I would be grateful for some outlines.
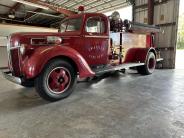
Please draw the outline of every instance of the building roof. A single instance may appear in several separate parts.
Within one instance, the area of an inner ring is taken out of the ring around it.
[[[52,7],[54,8],[50,8],[47,10],[23,4],[10,0],[1,0],[0,3],[0,22],[14,23],[27,24],[39,26],[45,26],[50,27],[48,26],[56,27],[58,23],[62,20],[67,16],[63,10],[58,9],[62,9],[78,13],[78,7],[80,6],[84,6],[85,10],[85,12],[95,12],[104,13],[110,11],[111,11],[125,7],[131,4],[130,0],[23,0],[25,1],[42,3]]]

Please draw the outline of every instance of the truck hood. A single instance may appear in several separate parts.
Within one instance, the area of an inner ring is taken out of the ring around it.
[[[35,38],[35,39],[39,38],[37,39],[43,39],[47,37],[48,36],[56,36],[61,37],[62,35],[61,33],[55,32],[57,33],[51,32],[22,32],[18,33],[14,33],[10,35],[10,41],[12,46],[16,46],[17,41],[20,45],[20,43],[31,45],[31,39]]]
[[[61,36],[61,33],[55,32],[17,32],[19,33],[15,33],[11,34],[11,37],[33,37],[33,36],[35,37],[40,36],[38,37],[42,36],[44,37],[45,36]]]

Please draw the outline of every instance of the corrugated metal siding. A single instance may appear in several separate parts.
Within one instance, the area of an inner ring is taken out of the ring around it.
[[[138,6],[142,5],[147,4],[148,0],[135,0],[135,5]]]
[[[135,22],[143,23],[147,23],[148,19],[147,21],[147,17],[148,11],[144,9],[137,9],[135,15]]]
[[[85,7],[85,11],[88,12],[100,12],[102,13],[107,12],[113,10],[111,11],[125,7],[129,5],[130,5],[130,4],[129,0],[43,0],[41,1],[46,1],[54,5],[56,5],[60,7],[63,7],[69,10],[76,11],[77,11],[78,7],[82,5]]]
[[[154,23],[157,24],[171,23],[175,21],[176,21],[176,16],[175,11],[177,10],[173,7],[175,7],[175,2],[176,4],[175,0],[172,0],[168,1],[168,3],[163,4],[155,6],[154,11],[154,16],[155,14],[154,19]]]
[[[168,0],[165,2],[160,1],[162,0],[155,0],[154,15],[154,23],[155,25],[159,25],[161,27],[162,33],[159,33],[156,38],[155,42],[157,47],[160,49],[161,53],[161,55],[164,59],[163,66],[163,68],[175,68],[175,57],[176,49],[177,33],[177,29],[179,9],[179,0]],[[146,5],[148,1],[149,0],[136,0],[135,4],[134,17],[134,21],[142,23],[147,23],[148,19],[147,15],[148,13],[148,9]]]

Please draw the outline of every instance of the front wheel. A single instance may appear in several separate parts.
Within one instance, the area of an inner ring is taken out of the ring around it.
[[[71,64],[66,61],[59,59],[54,59],[56,60],[51,60],[45,67],[43,71],[38,77],[35,82],[35,86],[38,93],[43,99],[50,101],[57,101],[67,97],[72,93],[73,88],[76,83],[77,77],[76,72]]]
[[[141,66],[137,67],[138,74],[139,73],[145,75],[149,75],[153,73],[155,69],[156,65],[156,57],[154,53],[153,52],[149,52],[147,58],[146,62],[144,66]]]

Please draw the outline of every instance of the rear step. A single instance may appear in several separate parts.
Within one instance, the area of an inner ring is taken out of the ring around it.
[[[113,65],[115,66],[111,65],[106,66],[103,68],[93,69],[93,70],[97,76],[98,75],[99,75],[104,73],[118,70],[125,69],[132,67],[141,66],[145,64],[146,63],[124,63],[126,64],[116,65],[117,66]]]
[[[155,61],[159,62],[165,60],[163,58],[159,58]]]

